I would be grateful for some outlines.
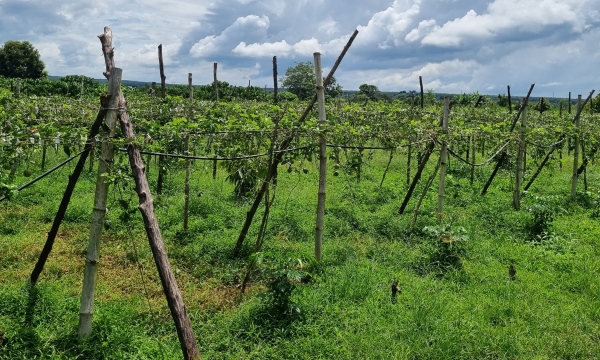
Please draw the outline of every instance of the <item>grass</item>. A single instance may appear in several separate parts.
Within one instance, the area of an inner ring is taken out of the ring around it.
[[[239,299],[239,286],[258,231],[259,213],[247,239],[242,259],[230,258],[250,201],[233,198],[233,186],[223,180],[226,174],[220,169],[216,181],[211,179],[211,164],[196,163],[192,180],[191,214],[189,234],[182,233],[183,171],[172,171],[167,178],[165,192],[156,202],[156,210],[170,260],[190,316],[203,358],[310,359],[600,359],[599,217],[600,193],[596,187],[580,193],[576,202],[569,199],[570,174],[553,163],[545,170],[524,199],[521,211],[513,211],[510,174],[502,170],[486,197],[478,195],[491,169],[478,169],[473,187],[468,183],[468,170],[453,159],[447,181],[447,194],[443,221],[436,220],[437,196],[435,189],[426,196],[413,231],[408,231],[417,194],[403,215],[396,215],[406,190],[405,159],[397,154],[381,189],[379,184],[388,156],[378,152],[362,171],[360,184],[342,170],[337,178],[329,172],[322,268],[315,265],[312,259],[318,176],[316,164],[305,164],[310,173],[281,171],[265,241],[263,262],[254,272],[246,297]],[[79,341],[76,331],[95,176],[86,171],[78,185],[50,258],[35,289],[25,284],[45,240],[70,170],[66,169],[24,191],[11,202],[0,203],[0,330],[5,338],[0,346],[0,358],[13,359],[47,358],[58,359],[169,359],[182,357],[178,341],[147,242],[140,215],[133,211],[129,222],[123,223],[119,200],[138,202],[129,184],[122,192],[112,187],[101,253],[92,337]],[[309,283],[295,282],[287,313],[278,311],[267,289],[280,271],[303,270],[314,275]],[[543,228],[544,232],[533,234],[534,208],[557,213]],[[462,227],[467,240],[448,248],[437,236],[460,236]],[[398,280],[403,293],[391,300],[391,281]],[[590,168],[587,183],[598,184],[598,175]],[[516,280],[510,280],[507,267],[513,263],[517,270]],[[147,297],[137,268],[140,263],[144,270]],[[151,188],[155,186],[156,167],[150,169]],[[424,227],[435,228],[438,234],[425,231]]]

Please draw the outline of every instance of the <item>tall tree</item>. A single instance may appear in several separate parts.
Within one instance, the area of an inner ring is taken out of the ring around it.
[[[284,76],[281,80],[283,86],[290,92],[296,95],[301,100],[305,100],[313,97],[316,93],[316,80],[314,74],[314,66],[311,61],[296,63],[296,66],[288,68]],[[333,76],[330,83],[326,85],[325,92],[328,97],[336,97],[341,95],[342,89]]]
[[[27,41],[7,41],[0,50],[0,75],[11,78],[23,78],[36,79],[46,77],[46,74],[44,70],[45,66],[40,57],[39,51],[35,49],[32,44]]]

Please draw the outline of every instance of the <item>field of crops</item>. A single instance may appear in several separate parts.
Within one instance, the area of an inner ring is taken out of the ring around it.
[[[9,89],[0,89],[0,318],[0,358],[167,359],[181,357],[181,349],[148,242],[126,153],[118,150],[110,170],[100,178],[110,184],[101,245],[92,335],[82,341],[76,335],[101,142],[112,142],[120,150],[132,142],[141,150],[165,246],[203,358],[329,358],[468,359],[571,358],[591,359],[600,357],[600,290],[597,279],[600,266],[600,190],[594,157],[598,147],[598,116],[585,107],[575,123],[577,108],[537,112],[533,103],[510,112],[488,100],[458,97],[449,110],[447,134],[440,126],[445,104],[437,103],[422,108],[401,102],[328,102],[326,127],[320,129],[314,109],[304,121],[298,121],[307,103],[243,101],[214,102],[168,95],[164,100],[132,89],[123,90],[136,139],[126,141],[120,131],[110,140],[105,128],[96,136],[94,149],[78,182],[51,253],[35,288],[27,282],[42,250],[62,196],[100,105],[97,96],[13,97]],[[319,168],[318,135],[327,139],[327,179],[322,262],[315,260],[314,249]],[[266,179],[268,190],[238,254],[233,251],[257,192]],[[438,192],[440,148],[448,146],[443,212],[439,212]],[[519,210],[513,208],[519,163],[524,171]],[[186,171],[189,175],[189,218],[184,229]],[[268,178],[274,154],[282,154],[277,174]],[[578,174],[576,193],[571,192],[574,163]],[[497,173],[485,195],[481,192],[496,168]],[[18,192],[20,186],[41,175],[45,177]],[[526,191],[522,189],[539,169],[539,175]],[[398,281],[399,292],[391,291],[393,282]],[[398,214],[405,197],[409,205]],[[72,156],[74,160],[49,171]],[[415,191],[406,196],[414,182]]]

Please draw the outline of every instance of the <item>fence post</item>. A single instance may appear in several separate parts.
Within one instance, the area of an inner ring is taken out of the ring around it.
[[[190,159],[186,159],[186,170],[184,192],[184,232],[188,232],[189,214],[189,203],[190,181]],[[189,97],[190,105],[188,122],[191,122],[193,117],[193,92],[192,77],[192,73],[188,73]],[[185,143],[185,155],[189,155],[189,133],[186,132]]]
[[[323,133],[326,122],[326,118],[324,100],[324,89],[321,62],[321,54],[318,52],[314,52],[314,64],[316,79],[316,83],[318,106],[319,141],[320,151],[319,161],[320,165],[317,213],[315,240],[315,255],[317,262],[321,263],[323,229],[324,225],[324,212],[326,193],[326,169],[327,164],[326,145],[326,140]]]
[[[273,56],[273,71],[274,91],[274,104],[277,104],[278,102],[278,84],[277,77],[278,73],[277,62],[277,57],[275,56]]]
[[[101,152],[98,163],[98,171],[88,246],[83,285],[78,330],[79,336],[85,338],[90,336],[91,332],[96,278],[99,259],[99,252],[101,236],[106,212],[106,204],[109,184],[105,180],[104,174],[109,173],[112,169],[114,154],[114,145],[110,140],[114,136],[118,113],[118,104],[122,74],[122,69],[115,68],[110,71],[109,86],[109,93],[112,94],[106,115],[105,122],[109,129],[106,140],[102,141]]]
[[[576,197],[578,170],[579,144],[580,119],[580,116],[576,116],[575,121],[574,149],[573,162],[573,171],[571,187],[571,196],[574,201]],[[581,104],[582,96],[578,94],[577,106],[578,110],[578,115],[581,111]]]
[[[437,219],[441,220],[443,216],[443,208],[445,193],[445,182],[447,159],[448,155],[447,146],[448,127],[449,107],[449,97],[445,95],[444,100],[444,111],[442,125],[442,141],[440,159],[440,178],[438,200]]]
[[[523,106],[523,111],[521,117],[521,121],[519,141],[518,147],[516,177],[515,181],[515,185],[513,195],[513,206],[515,210],[520,210],[520,196],[521,192],[520,190],[522,186],[524,169],[525,143],[525,135],[527,118],[528,110],[528,105],[526,102]]]

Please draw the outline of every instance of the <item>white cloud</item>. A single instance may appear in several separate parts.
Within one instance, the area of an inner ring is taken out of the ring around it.
[[[428,20],[424,20],[420,22],[419,23],[418,27],[410,31],[405,37],[405,41],[410,42],[408,43],[414,42],[422,38],[425,34],[429,32],[432,27],[436,25],[436,20],[432,19]]]
[[[567,24],[571,25],[574,31],[581,31],[585,26],[584,17],[576,11],[582,1],[546,0],[496,0],[488,6],[487,13],[480,15],[473,10],[469,10],[465,16],[447,22],[442,26],[437,26],[427,35],[423,38],[422,43],[426,45],[432,45],[444,47],[454,47],[463,45],[465,41],[473,39],[488,39],[505,32],[518,30],[528,32],[541,32],[545,26]]]
[[[397,46],[402,42],[404,33],[414,20],[412,19],[419,14],[421,0],[415,0],[409,7],[410,1],[395,0],[392,5],[385,10],[374,14],[366,26],[358,26],[358,30],[362,33],[358,42],[361,44],[374,43],[378,43],[380,48],[388,48],[390,42]]]
[[[234,23],[222,31],[220,35],[210,35],[200,40],[192,46],[189,52],[193,57],[206,57],[218,55],[222,51],[230,52],[235,44],[240,44],[240,39],[256,39],[258,40],[266,38],[267,31],[270,22],[267,16],[248,15],[244,17],[238,17]]]
[[[278,55],[281,56],[285,56],[292,51],[293,47],[284,40],[273,43],[256,43],[248,45],[244,42],[242,42],[235,47],[232,51],[234,53],[241,56],[252,57],[266,57]]]

